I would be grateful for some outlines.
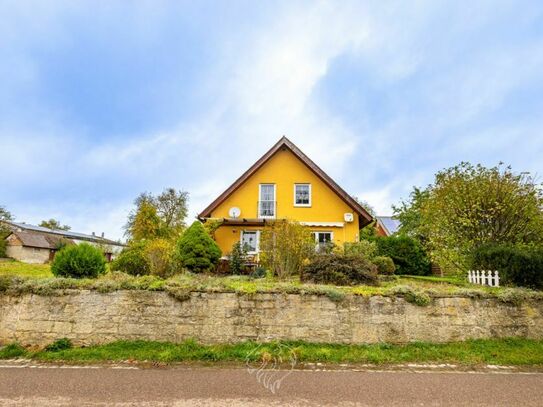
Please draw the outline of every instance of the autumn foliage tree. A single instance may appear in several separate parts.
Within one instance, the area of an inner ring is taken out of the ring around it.
[[[501,164],[491,168],[463,162],[457,166],[438,172],[433,183],[423,190],[415,190],[408,201],[395,208],[395,213],[402,223],[401,232],[420,238],[433,257],[440,265],[463,269],[471,252],[484,244],[500,244],[541,243],[543,239],[543,196],[541,188],[529,173],[514,174],[510,167],[505,167]]]
[[[176,239],[183,231],[186,225],[185,220],[187,213],[188,192],[178,191],[172,188],[167,188],[160,194],[156,196],[149,193],[142,193],[134,200],[135,209],[130,212],[125,228],[126,234],[130,240],[153,239],[157,238]]]

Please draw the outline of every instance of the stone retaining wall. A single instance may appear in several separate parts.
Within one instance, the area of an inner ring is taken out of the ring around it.
[[[422,307],[410,304],[403,299],[375,296],[368,298],[354,296],[336,304],[324,296],[287,294],[268,294],[238,295],[234,293],[192,293],[189,299],[181,301],[164,292],[134,291],[118,291],[106,294],[85,290],[67,290],[63,296],[41,296],[30,294],[18,296],[0,295],[0,343],[17,341],[25,345],[45,345],[66,336],[79,345],[103,343],[121,339],[137,339],[178,342],[190,338],[206,343],[234,342],[247,340],[266,341],[278,339],[339,343],[358,343],[426,341],[439,342],[464,340],[471,338],[492,338],[514,336],[543,339],[543,301],[531,301],[518,306],[504,303],[496,299],[436,298],[430,306]]]

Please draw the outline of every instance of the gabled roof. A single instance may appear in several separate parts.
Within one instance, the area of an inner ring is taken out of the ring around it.
[[[88,241],[100,244],[104,244],[118,246],[125,246],[120,243],[100,236],[92,235],[69,231],[53,229],[43,227],[30,224],[10,221],[1,221],[4,223],[13,231],[29,231],[36,232],[45,233],[53,235],[58,235],[68,239],[72,239]]]
[[[9,235],[15,235],[21,242],[23,246],[37,248],[52,249],[56,249],[60,247],[63,243],[71,244],[75,243],[72,240],[66,239],[61,236],[36,232],[28,231],[14,231]]]
[[[387,234],[387,236],[389,236],[397,232],[398,232],[399,228],[400,228],[401,224],[399,220],[391,216],[376,216],[376,219]]]
[[[211,217],[212,212],[268,161],[276,153],[281,150],[288,149],[312,171],[329,187],[348,205],[359,215],[360,228],[370,223],[373,219],[371,215],[352,197],[345,191],[329,176],[284,135],[279,141],[242,175],[225,191],[197,216],[201,219]]]

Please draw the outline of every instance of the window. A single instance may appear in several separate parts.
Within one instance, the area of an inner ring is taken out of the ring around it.
[[[260,184],[259,196],[258,211],[258,217],[263,218],[275,218],[276,206],[275,195],[276,197],[275,188],[275,184]]]
[[[241,242],[242,246],[246,248],[248,253],[257,253],[259,250],[259,237],[260,233],[257,231],[242,231],[241,240]]]
[[[331,232],[313,232],[314,235],[317,248],[317,252],[331,243],[333,239],[333,233]]]
[[[297,206],[307,206],[307,207],[311,206],[311,184],[294,184],[294,205]]]

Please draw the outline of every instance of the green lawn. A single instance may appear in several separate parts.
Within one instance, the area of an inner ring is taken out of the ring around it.
[[[413,343],[402,345],[381,344],[359,345],[322,344],[299,342],[278,342],[263,344],[252,342],[245,342],[237,344],[203,345],[192,340],[188,340],[179,344],[143,341],[119,341],[104,345],[53,351],[30,351],[16,344],[9,345],[0,350],[0,359],[20,357],[44,361],[90,362],[131,361],[161,362],[166,363],[194,361],[227,362],[265,361],[275,358],[288,364],[291,359],[299,363],[314,363],[319,362],[333,364],[341,363],[360,364],[366,363],[378,365],[408,363],[451,363],[472,366],[484,364],[543,367],[543,341],[514,338],[508,339],[474,340],[442,344],[422,343]]]
[[[41,278],[51,277],[53,276],[50,270],[50,264],[29,264],[16,261],[0,261],[0,275],[5,275],[26,277]]]

